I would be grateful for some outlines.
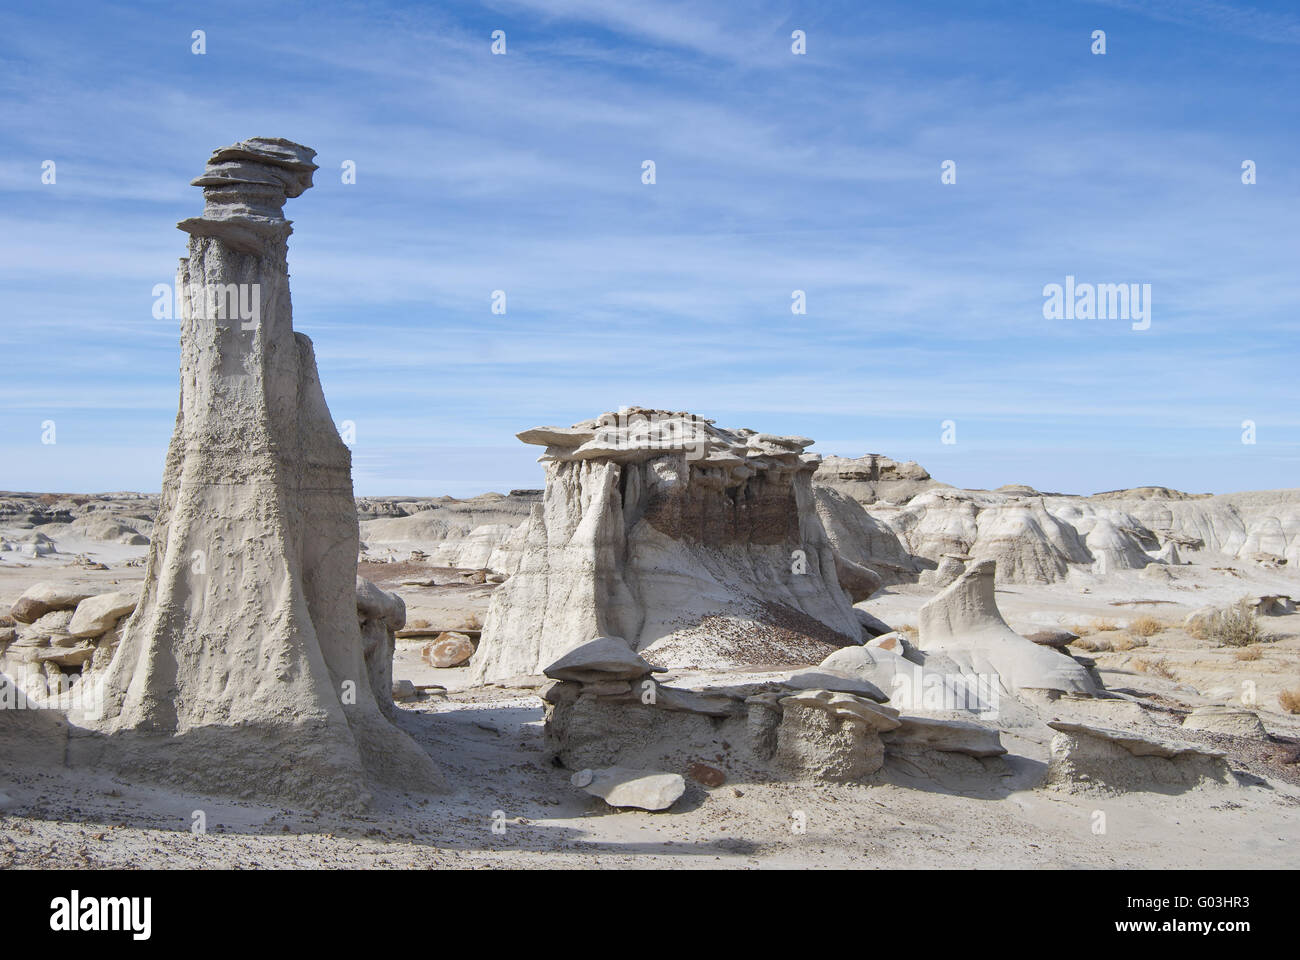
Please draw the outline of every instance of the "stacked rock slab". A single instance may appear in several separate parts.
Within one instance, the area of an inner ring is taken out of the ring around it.
[[[370,800],[369,780],[385,781],[417,790],[441,787],[441,779],[426,753],[385,717],[371,684],[358,622],[356,575],[358,528],[350,475],[350,453],[338,436],[323,396],[310,340],[293,329],[286,256],[291,223],[282,216],[283,203],[311,187],[314,151],[286,140],[257,138],[216,150],[195,185],[204,187],[204,215],[178,224],[190,237],[188,258],[181,261],[178,281],[182,296],[180,407],[164,470],[162,494],[140,601],[108,672],[99,736],[83,746],[126,775],[218,794],[231,791],[340,809],[360,809]]]
[[[542,427],[518,434],[523,442],[543,445],[547,477],[545,500],[533,509],[518,570],[493,597],[474,667],[480,682],[537,673],[567,649],[601,635],[620,636],[653,661],[669,666],[692,661],[703,644],[720,643],[716,658],[721,661],[750,642],[756,624],[776,627],[766,635],[796,646],[810,637],[819,654],[860,639],[860,628],[837,573],[834,552],[813,506],[810,481],[819,459],[802,451],[812,440],[721,429],[691,414],[633,408],[568,427]],[[859,592],[870,582],[871,572],[848,567],[855,576],[851,588]]]
[[[1045,784],[1070,792],[1094,792],[1154,791],[1172,793],[1203,786],[1236,786],[1225,752],[1195,744],[1074,722],[1055,720],[1047,723],[1056,733],[1050,744],[1050,756]]]

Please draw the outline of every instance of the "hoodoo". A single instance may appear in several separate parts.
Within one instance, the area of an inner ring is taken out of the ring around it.
[[[358,622],[356,586],[358,526],[352,491],[350,453],[336,431],[322,393],[310,340],[293,329],[286,257],[291,223],[282,216],[283,203],[311,187],[315,151],[286,140],[256,138],[216,150],[195,185],[204,187],[204,215],[178,224],[191,238],[177,277],[183,300],[180,407],[164,470],[161,500],[141,597],[106,678],[101,737],[88,738],[104,762],[138,776],[206,792],[241,792],[343,809],[361,809],[370,799],[369,781],[386,781],[414,790],[439,789],[442,779],[425,751],[384,716],[373,692]]]
[[[543,445],[547,477],[544,503],[534,506],[518,570],[492,599],[476,664],[479,678],[490,680],[535,673],[573,647],[599,636],[619,636],[657,665],[798,662],[818,662],[837,647],[860,642],[860,627],[851,603],[879,587],[879,578],[859,565],[839,561],[816,512],[810,481],[821,457],[803,452],[812,440],[720,428],[711,421],[688,413],[629,408],[569,427],[541,427],[518,434],[523,442]]]

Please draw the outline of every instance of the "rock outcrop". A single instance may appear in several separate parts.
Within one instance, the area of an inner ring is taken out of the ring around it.
[[[1047,724],[1057,732],[1050,743],[1050,757],[1045,784],[1069,792],[1093,792],[1112,793],[1130,791],[1180,792],[1202,786],[1231,786],[1236,784],[1223,752],[1193,744],[1086,724],[1057,720]]]
[[[216,150],[195,185],[204,187],[204,214],[178,224],[190,237],[188,258],[181,261],[178,282],[182,295],[180,407],[163,474],[163,488],[139,605],[129,621],[106,678],[104,711],[92,749],[103,762],[138,779],[171,782],[199,792],[247,791],[250,795],[355,811],[369,803],[371,781],[390,782],[414,790],[438,788],[442,781],[427,754],[386,718],[371,684],[358,619],[355,576],[359,536],[347,448],[339,438],[324,399],[309,338],[293,330],[286,256],[291,223],[282,216],[283,203],[311,187],[314,151],[286,140],[258,138]]]
[[[518,434],[523,442],[543,445],[547,479],[544,503],[534,506],[517,572],[494,594],[473,666],[480,681],[538,672],[567,649],[601,635],[625,637],[634,649],[658,665],[728,663],[751,653],[758,661],[779,662],[781,657],[818,661],[833,648],[859,641],[860,629],[849,598],[839,584],[834,551],[814,509],[810,480],[819,458],[803,452],[812,440],[717,428],[713,422],[690,414],[634,408],[568,427],[543,427]]]
[[[396,632],[404,627],[406,620],[405,602],[397,594],[382,590],[362,577],[356,577],[356,603],[358,624],[362,642],[362,649],[371,690],[380,709],[390,718],[395,715],[393,696],[393,661],[396,644]]]
[[[995,563],[989,559],[972,564],[958,580],[921,608],[917,647],[927,653],[940,653],[958,665],[963,673],[996,676],[1007,691],[1041,690],[1090,695],[1097,692],[1096,685],[1084,666],[1067,655],[1028,640],[1013,631],[1001,616],[995,601]]]

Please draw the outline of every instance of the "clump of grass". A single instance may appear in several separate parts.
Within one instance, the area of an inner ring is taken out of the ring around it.
[[[1119,630],[1119,626],[1113,622],[1105,619],[1098,618],[1091,621],[1091,628],[1092,632],[1107,632]]]
[[[1144,647],[1148,645],[1143,636],[1135,637],[1122,633],[1111,638],[1111,648],[1116,651],[1127,651],[1135,648]]]
[[[917,626],[910,624],[904,624],[896,628],[896,631],[906,634],[909,636],[916,636],[919,632]]]
[[[1107,652],[1113,649],[1113,647],[1111,639],[1103,636],[1085,636],[1073,641],[1072,645],[1076,646],[1085,651],[1093,653]]]
[[[1148,615],[1142,615],[1129,622],[1127,630],[1136,636],[1146,638],[1161,632],[1167,628],[1163,621]]]
[[[1076,634],[1080,638],[1092,632],[1090,625],[1082,623],[1075,623],[1062,628]]]
[[[1287,712],[1293,714],[1300,714],[1300,686],[1289,690],[1284,690],[1279,693],[1278,698],[1280,706]]]
[[[1171,680],[1175,679],[1175,675],[1167,660],[1163,658],[1150,659],[1138,658],[1133,661],[1133,666],[1136,671]]]
[[[1258,646],[1252,646],[1234,650],[1234,656],[1237,661],[1257,661],[1262,659],[1262,649]]]
[[[1261,626],[1259,619],[1249,600],[1245,599],[1216,612],[1203,622],[1203,635],[1197,639],[1208,639],[1222,646],[1245,647],[1270,639]]]

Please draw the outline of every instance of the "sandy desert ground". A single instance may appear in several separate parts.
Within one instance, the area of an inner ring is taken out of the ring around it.
[[[399,548],[369,546],[360,574],[405,599],[409,621],[432,624],[424,635],[398,638],[393,676],[437,689],[400,702],[399,724],[436,759],[456,788],[450,795],[429,797],[380,790],[369,814],[352,816],[192,794],[64,769],[11,770],[1,785],[0,867],[432,867],[547,866],[837,867],[1295,867],[1300,795],[1300,718],[1280,708],[1277,694],[1300,681],[1300,614],[1262,618],[1274,639],[1260,646],[1259,660],[1240,660],[1235,650],[1195,639],[1180,626],[1186,613],[1249,594],[1296,593],[1295,572],[1235,562],[1191,563],[1178,568],[1176,580],[1154,582],[1133,569],[1099,577],[1080,571],[1060,583],[999,586],[997,603],[1018,633],[1071,626],[1085,645],[1115,646],[1090,653],[1113,699],[1059,705],[1059,715],[1200,741],[1227,751],[1241,784],[1173,793],[1150,791],[1101,796],[1041,788],[1051,730],[1031,729],[1003,738],[1009,750],[992,775],[937,777],[890,768],[860,783],[762,782],[734,763],[727,743],[697,758],[727,773],[726,783],[709,788],[693,780],[670,813],[617,810],[571,786],[569,772],[552,764],[543,741],[541,683],[473,685],[468,668],[435,669],[420,655],[432,632],[481,625],[497,585],[420,557],[437,551],[436,541]],[[36,581],[57,581],[94,593],[139,589],[147,545],[104,542],[41,525],[59,551],[42,557],[0,552],[0,608],[5,609]],[[1180,722],[1195,706],[1241,702],[1246,680],[1255,685],[1256,710],[1270,737],[1256,740],[1181,729]],[[859,606],[895,627],[911,627],[934,589],[912,583],[889,585]],[[780,678],[799,664],[719,670],[673,669],[666,679],[688,689]],[[1141,639],[1124,628],[1144,615],[1166,626]],[[18,544],[33,528],[9,526],[0,536]],[[206,812],[207,833],[190,832],[195,810]],[[1098,810],[1105,816],[1105,833],[1096,832]]]

